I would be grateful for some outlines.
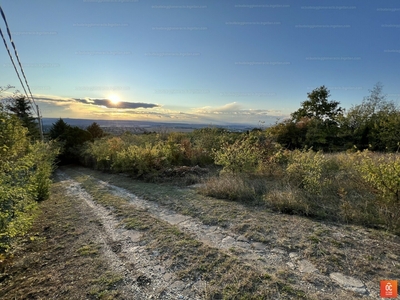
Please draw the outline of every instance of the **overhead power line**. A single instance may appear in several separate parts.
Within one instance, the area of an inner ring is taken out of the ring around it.
[[[14,61],[7,44],[5,38],[1,29],[0,27],[0,35],[1,35],[5,46],[11,61],[15,71],[22,86],[27,97],[29,98],[27,94],[27,92],[20,76]],[[31,103],[32,107],[34,106]]]
[[[11,43],[14,49],[15,55],[19,64],[21,71],[22,74],[25,80],[26,85],[30,94],[32,100],[35,105],[36,105],[28,83],[23,69],[22,65],[20,61],[16,47],[12,38],[11,32],[10,32],[8,24],[3,10],[0,5],[0,12],[4,21],[6,25],[8,35]]]
[[[30,95],[30,97],[29,97],[21,78],[15,64],[2,31],[0,27],[0,33],[2,37],[3,41],[15,70],[19,79],[20,82],[25,92],[25,94],[28,100],[31,99],[32,103],[31,104],[33,108],[34,112],[36,110],[37,115],[39,124],[39,128],[42,141],[43,139],[43,132],[40,112],[39,110],[39,106],[36,104],[31,91],[21,63],[18,54],[16,47],[13,41],[12,37],[6,18],[5,14],[1,6],[0,7],[0,12],[3,19],[5,23],[9,39],[14,49],[15,55],[17,60],[26,85]]]

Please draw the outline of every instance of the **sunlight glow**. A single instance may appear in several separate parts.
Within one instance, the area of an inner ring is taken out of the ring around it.
[[[120,99],[118,95],[112,94],[114,95],[111,95],[107,98],[114,104],[118,104],[120,101]]]

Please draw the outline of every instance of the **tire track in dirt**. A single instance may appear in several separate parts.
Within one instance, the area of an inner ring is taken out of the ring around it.
[[[103,246],[103,254],[110,263],[113,270],[124,275],[124,280],[133,299],[201,299],[201,295],[204,289],[203,282],[182,282],[157,259],[156,255],[151,255],[146,251],[145,247],[141,242],[142,233],[138,231],[125,229],[120,226],[120,223],[110,210],[94,202],[92,196],[83,189],[80,183],[70,178],[67,174],[58,170],[56,174],[61,178],[68,194],[78,198],[88,205],[101,224],[99,240]]]
[[[307,259],[301,259],[298,253],[293,252],[289,253],[283,249],[277,248],[270,249],[263,243],[250,241],[246,238],[235,233],[217,226],[211,226],[205,225],[200,221],[192,217],[180,214],[154,203],[140,198],[123,188],[113,185],[81,172],[76,171],[95,180],[102,186],[111,192],[115,195],[126,199],[137,208],[144,209],[150,214],[155,217],[177,227],[207,245],[218,249],[231,256],[233,251],[238,258],[264,272],[269,272],[279,270],[288,270],[299,278],[312,276],[314,280],[303,280],[297,283],[297,287],[315,294],[320,293],[334,295],[338,296],[329,299],[352,299],[346,291],[332,281],[331,277],[321,274]],[[371,299],[377,294],[368,287],[364,283],[358,286],[350,286],[349,290],[355,291],[367,298]]]

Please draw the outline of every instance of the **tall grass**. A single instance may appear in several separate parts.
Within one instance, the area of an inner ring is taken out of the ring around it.
[[[315,218],[347,223],[353,223],[376,227],[383,227],[393,232],[400,233],[400,160],[398,154],[379,154],[366,151],[362,152],[327,154],[320,152],[315,152],[310,149],[290,151],[285,150],[278,144],[273,142],[265,132],[252,132],[248,134],[229,133],[220,129],[206,128],[187,134],[180,133],[135,135],[129,134],[118,137],[108,137],[86,144],[83,154],[83,158],[86,164],[99,169],[122,172],[128,172],[138,177],[145,177],[150,174],[161,175],[172,168],[182,166],[218,166],[222,169],[219,175],[207,178],[199,192],[207,195],[230,200],[247,202],[262,201],[271,208],[287,213],[304,215]]]

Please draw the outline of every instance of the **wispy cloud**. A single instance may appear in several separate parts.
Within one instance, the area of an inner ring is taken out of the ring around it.
[[[214,107],[208,106],[200,108],[196,108],[194,111],[198,114],[211,115],[230,115],[235,116],[242,115],[265,116],[283,116],[282,112],[278,110],[273,110],[251,109],[246,109],[240,104],[236,102],[232,102],[218,107]]]
[[[65,98],[54,96],[39,96],[34,98],[38,101],[45,102],[49,104],[53,103],[57,105],[69,105],[75,103],[79,103],[89,105],[109,108],[124,109],[152,108],[160,106],[152,103],[130,102],[121,101],[116,103],[108,99],[81,98]]]
[[[159,105],[153,103],[131,102],[122,101],[115,103],[108,99],[86,98],[73,98],[43,95],[36,95],[35,99],[41,107],[44,117],[98,118],[102,119],[139,120],[171,122],[200,123],[226,124],[231,123],[239,123],[256,124],[260,121],[264,121],[268,123],[274,123],[277,118],[285,117],[285,114],[278,110],[254,109],[246,108],[245,105],[237,102],[228,103],[221,106],[208,106],[188,109],[184,111]]]

